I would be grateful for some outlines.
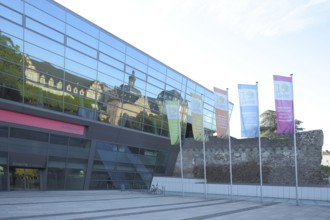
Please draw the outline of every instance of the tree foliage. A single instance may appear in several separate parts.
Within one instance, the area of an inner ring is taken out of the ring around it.
[[[1,78],[0,85],[0,97],[8,99],[17,100],[21,98],[18,91],[19,86],[22,82],[22,54],[20,53],[19,46],[14,44],[11,38],[5,35],[0,32],[0,80]]]
[[[260,128],[261,136],[266,137],[270,137],[276,134],[277,124],[276,112],[272,110],[266,110],[259,116],[261,117]],[[296,119],[295,122],[296,133],[297,132],[299,132],[304,130],[305,129],[301,127],[302,121]]]

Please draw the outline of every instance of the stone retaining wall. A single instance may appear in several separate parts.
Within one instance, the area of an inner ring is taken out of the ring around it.
[[[268,184],[291,185],[295,185],[294,151],[293,136],[281,136],[276,139],[261,138],[261,142],[263,183]],[[297,133],[298,172],[298,179],[299,185],[323,184],[320,167],[322,156],[323,134],[322,130],[315,130],[313,131],[303,132]],[[231,138],[232,163],[233,183],[260,183],[259,158],[259,146],[258,138],[240,139]],[[210,140],[206,144],[207,178],[208,182],[215,182],[226,183],[230,182],[229,165],[229,158],[228,139],[221,139],[214,137],[210,137]],[[194,141],[193,138],[187,138],[182,146],[183,150],[183,168],[184,177],[189,178],[204,178],[203,157],[203,143]],[[180,169],[180,157],[179,154],[174,172],[174,176],[181,176]]]

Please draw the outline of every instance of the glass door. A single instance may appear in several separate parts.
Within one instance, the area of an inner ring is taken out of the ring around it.
[[[21,168],[11,167],[10,170],[10,186],[11,190],[40,190],[40,176],[39,171],[38,169],[28,168]]]

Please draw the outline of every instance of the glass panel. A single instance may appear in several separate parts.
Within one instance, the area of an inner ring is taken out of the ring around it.
[[[106,33],[101,31],[100,34],[100,40],[107,44],[108,45],[109,45],[119,50],[120,51],[125,52],[125,47],[126,47],[125,43],[124,43],[120,40],[114,36],[110,35],[112,34]]]
[[[166,82],[167,86],[166,87],[168,87],[168,85],[169,85],[179,91],[181,91],[181,89],[182,85],[178,82],[170,78],[167,78]],[[169,90],[168,88],[165,89]]]
[[[69,13],[67,13],[67,23],[72,24],[72,26],[77,27],[79,27],[80,30],[96,38],[98,38],[99,32],[97,28],[82,19],[75,16]]]
[[[66,69],[78,76],[79,76],[90,79],[91,80],[95,80],[96,78],[96,70],[94,69],[92,69],[86,66],[75,62],[68,59],[67,59],[65,63],[65,65]]]
[[[22,23],[22,15],[16,12],[12,11],[12,10],[1,5],[0,6],[0,15],[17,23],[20,24]]]
[[[78,52],[78,51],[67,48],[66,53],[66,57],[71,59],[84,65],[90,68],[95,69],[97,68],[97,61],[94,59],[90,57]],[[91,77],[94,79],[97,77]],[[78,72],[79,74],[79,71]]]
[[[159,72],[165,74],[166,72],[166,67],[164,65],[157,61],[151,58],[149,58],[149,62],[148,65]]]
[[[107,64],[117,68],[121,70],[124,70],[124,63],[117,61],[117,60],[110,57],[102,53],[99,54],[99,59]]]
[[[38,22],[35,22],[35,21],[28,18],[26,20],[26,26],[33,31],[38,32],[61,43],[65,42],[64,41],[64,35],[50,28],[43,25]]]
[[[33,0],[27,0],[28,4],[34,5],[36,7],[42,10],[46,11],[46,13],[51,14],[51,15],[60,19],[64,21],[65,19],[65,11],[60,7],[59,7],[48,1],[45,1],[37,2]]]
[[[63,169],[52,168],[48,168],[47,179],[47,190],[64,190],[65,178],[65,171],[64,167]],[[51,162],[49,161],[49,163],[53,163]]]
[[[16,128],[11,128],[10,133],[10,137],[17,138],[25,139],[29,140],[33,140],[45,142],[48,142],[49,137],[48,133],[41,132],[29,130],[22,129]]]
[[[95,58],[97,57],[97,54],[96,50],[93,49],[89,47],[84,44],[72,39],[73,38],[68,37],[67,40],[67,46],[71,47],[86,54],[87,55],[92,57]]]
[[[165,74],[162,73],[155,70],[151,68],[148,68],[148,72],[149,76],[151,76],[163,82],[165,82],[165,78],[166,78]]]
[[[131,67],[136,68],[144,72],[148,71],[147,70],[147,65],[144,64],[136,60],[135,59],[128,56],[126,56],[126,63],[131,66]]]
[[[99,46],[99,50],[108,55],[116,59],[124,62],[125,60],[125,54],[114,48],[108,45],[101,42],[100,42]]]
[[[4,138],[8,137],[8,127],[2,126],[0,126],[0,137],[6,137]]]
[[[169,77],[175,80],[180,83],[182,82],[182,75],[175,71],[171,69],[167,69],[167,77]]]
[[[193,90],[191,91],[195,91],[196,87],[196,83],[192,82],[194,81],[188,80],[188,82],[187,86]]]
[[[154,85],[163,90],[164,90],[165,86],[164,82],[158,80],[152,77],[148,76],[148,84],[150,84]],[[151,89],[150,91],[152,91]]]
[[[90,144],[88,140],[81,139],[75,138],[70,138],[69,141],[69,146],[68,155],[71,157],[84,158],[88,158],[89,154]]]
[[[23,6],[23,1],[14,1],[0,0],[0,3],[4,4],[9,7],[20,12],[22,12]]]
[[[146,80],[146,74],[140,71],[136,70],[133,68],[129,66],[126,66],[125,72],[129,74],[132,74],[134,70],[135,77],[143,80]]]
[[[0,17],[1,31],[1,36],[3,33],[8,34],[9,34],[18,38],[21,39],[23,38],[23,28],[20,26],[6,20]]]
[[[98,79],[99,81],[104,82],[109,85],[118,85],[118,86],[122,84],[123,82],[124,77],[124,73],[121,71],[120,71],[117,69],[102,63],[99,63],[99,71],[105,74],[106,75],[118,80],[121,83],[115,84],[110,81],[112,80],[108,81],[101,80],[102,76]]]
[[[101,73],[98,74],[98,79],[99,81],[108,85],[111,87],[118,86],[122,84],[124,82],[121,80],[119,80],[105,74]]]
[[[47,48],[47,50],[54,52],[60,55],[63,55],[64,53],[64,46],[61,44],[55,42],[31,31],[27,30],[25,32],[25,40],[29,42],[44,48]]]
[[[97,39],[96,39],[73,27],[69,25],[67,25],[66,33],[73,38],[76,39],[81,42],[85,44],[94,48],[98,48],[98,43]]]
[[[148,62],[148,57],[144,54],[136,49],[130,46],[128,46],[126,50],[126,54],[128,54],[128,55],[136,60],[137,60],[145,64],[149,63]]]
[[[41,48],[26,42],[24,45],[25,52],[31,59],[32,60],[35,58],[39,58],[40,60],[45,61],[49,63],[54,64],[58,66],[63,66],[64,60],[63,56],[60,56],[47,50]]]

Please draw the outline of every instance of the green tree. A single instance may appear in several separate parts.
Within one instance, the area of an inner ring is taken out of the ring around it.
[[[14,44],[11,38],[5,35],[0,32],[0,80],[1,78],[0,85],[0,97],[13,100],[17,100],[21,98],[18,90],[19,86],[22,82],[22,56],[19,49],[19,46]]]
[[[277,124],[276,112],[272,110],[265,110],[260,116],[261,120],[260,124],[260,128],[261,136],[266,137],[270,137],[276,134]],[[295,127],[297,132],[303,131],[305,129],[301,127],[302,121],[296,119],[295,122]]]

